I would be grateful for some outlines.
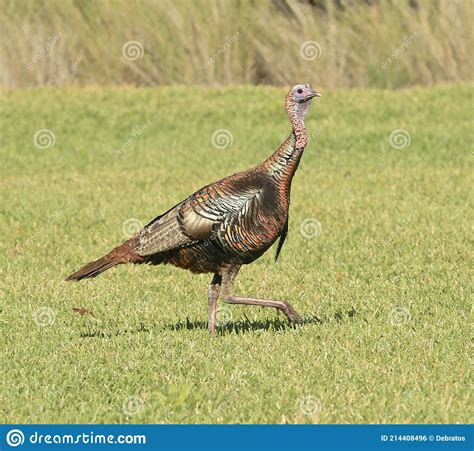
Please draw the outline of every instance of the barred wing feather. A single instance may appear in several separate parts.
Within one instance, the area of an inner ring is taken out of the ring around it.
[[[211,185],[202,189],[151,222],[138,234],[135,249],[139,255],[146,256],[164,252],[191,245],[199,241],[210,239],[218,241],[223,248],[227,248],[238,252],[257,245],[251,237],[247,237],[247,246],[240,242],[247,236],[244,229],[258,218],[258,211],[259,199],[261,190],[255,187],[237,191],[231,186],[226,187]]]

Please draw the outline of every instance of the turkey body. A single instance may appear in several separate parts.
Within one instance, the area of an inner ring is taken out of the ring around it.
[[[148,263],[155,264],[168,263],[196,273],[217,272],[222,265],[234,264],[239,265],[252,263],[271,247],[280,236],[283,241],[286,234],[289,208],[289,188],[286,178],[278,177],[279,171],[270,164],[265,164],[231,176],[206,186],[152,221],[135,237],[130,240],[131,248]],[[294,137],[289,137],[289,143],[294,143]]]

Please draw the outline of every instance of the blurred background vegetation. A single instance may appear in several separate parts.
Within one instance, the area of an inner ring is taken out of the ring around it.
[[[365,0],[225,0],[139,0],[103,0],[26,0],[22,1],[0,0],[0,83],[7,88],[43,85],[133,85],[146,86],[180,84],[206,85],[259,84],[286,85],[303,80],[313,80],[319,87],[334,88],[359,86],[370,87],[396,88],[419,84],[467,81],[472,78],[473,16],[473,0]]]

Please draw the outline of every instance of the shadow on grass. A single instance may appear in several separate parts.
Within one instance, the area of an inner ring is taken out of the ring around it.
[[[300,328],[306,325],[317,324],[321,324],[332,321],[330,319],[324,320],[315,315],[304,317],[300,323],[296,324],[291,323],[284,319],[272,319],[252,321],[245,315],[246,320],[242,321],[231,322],[217,327],[217,332],[221,334],[226,332],[233,333],[243,333],[260,330],[269,331],[281,331]],[[181,321],[175,324],[167,326],[169,329],[177,331],[207,329],[207,321],[197,320],[190,321],[187,317],[185,322]],[[343,321],[346,317],[353,318],[357,312],[353,309],[347,312],[337,312],[333,319],[338,322]]]
[[[251,331],[263,330],[268,331],[279,331],[291,329],[296,329],[302,325],[300,324],[292,324],[285,320],[277,319],[269,319],[265,320],[250,321],[248,320],[242,321],[230,322],[223,325],[218,325],[217,329],[217,333],[245,333]],[[186,318],[186,322],[180,322],[169,326],[169,329],[177,331],[188,330],[197,330],[202,329],[207,330],[207,321],[196,320],[190,321]],[[318,322],[316,319],[314,323]]]
[[[99,330],[92,330],[85,332],[81,332],[80,335],[81,338],[96,338],[111,339],[111,338],[130,334],[134,335],[140,333],[150,333],[152,330],[152,328],[148,327],[143,323],[141,323],[135,328],[131,329],[115,330],[114,332],[103,329]]]
[[[355,317],[357,313],[354,309],[346,312],[336,312],[333,316],[322,319],[315,315],[305,316],[300,323],[296,324],[291,323],[284,319],[277,318],[273,319],[251,321],[245,314],[245,320],[232,322],[217,327],[217,333],[221,335],[227,333],[245,333],[257,331],[274,331],[297,330],[307,325],[322,324],[329,323],[334,321],[339,322]],[[159,328],[152,326],[148,326],[141,322],[138,327],[131,329],[117,330],[113,332],[103,330],[99,330],[84,332],[80,334],[81,338],[99,338],[110,339],[116,336],[141,333],[149,333]],[[190,320],[186,317],[186,321],[180,321],[174,324],[169,324],[164,327],[166,330],[179,331],[207,330],[207,321],[199,320]]]

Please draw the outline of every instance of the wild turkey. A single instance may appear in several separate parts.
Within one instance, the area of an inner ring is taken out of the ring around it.
[[[143,263],[154,264],[169,263],[196,273],[214,273],[208,292],[209,312],[208,327],[211,334],[215,334],[217,301],[220,296],[224,302],[232,304],[244,304],[275,308],[283,312],[291,322],[300,322],[300,317],[289,302],[234,296],[232,292],[233,283],[240,267],[257,259],[279,239],[275,259],[278,258],[287,234],[291,183],[307,142],[306,128],[304,122],[312,98],[321,95],[308,84],[294,86],[286,96],[285,108],[292,125],[292,132],[286,140],[270,157],[257,167],[235,174],[204,187],[150,222],[137,234],[101,258],[88,264],[68,277],[67,281],[94,277],[114,266],[124,263]]]

